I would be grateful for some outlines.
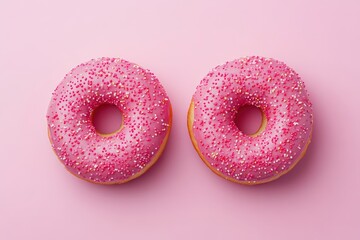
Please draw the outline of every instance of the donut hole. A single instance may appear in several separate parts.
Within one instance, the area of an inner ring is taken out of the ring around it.
[[[112,104],[103,104],[94,109],[94,110],[91,115],[92,115],[92,123],[97,133],[102,136],[109,136],[113,135],[119,131],[121,129],[123,121],[123,116],[121,111],[116,105]]]
[[[239,108],[234,121],[239,130],[244,134],[250,136],[255,136],[262,132],[262,131],[265,127],[266,123],[266,120],[261,109],[255,106],[249,105],[245,105]]]

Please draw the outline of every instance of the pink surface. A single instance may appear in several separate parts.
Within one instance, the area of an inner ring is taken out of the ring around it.
[[[251,105],[246,105],[244,106],[239,108],[234,121],[238,129],[245,134],[250,135],[255,134],[260,128],[262,124],[262,113],[261,109]]]
[[[110,1],[97,4],[86,1],[61,1],[54,3],[47,1],[11,1],[0,3],[0,54],[1,108],[0,123],[1,136],[0,234],[0,239],[159,239],[289,239],[359,239],[360,192],[359,129],[358,120],[360,116],[359,71],[360,39],[358,1],[218,1],[156,1]],[[298,72],[304,80],[314,106],[315,122],[313,140],[306,156],[293,171],[275,182],[253,187],[242,186],[226,181],[215,175],[204,165],[191,145],[186,128],[186,114],[191,97],[200,81],[212,67],[245,55],[261,55],[283,61]],[[99,186],[82,181],[70,175],[57,160],[47,138],[45,117],[51,93],[67,72],[79,63],[101,56],[120,57],[152,70],[163,84],[172,101],[174,113],[173,129],[164,155],[155,166],[140,178],[121,186]]]
[[[123,115],[119,108],[116,106],[112,104],[102,104],[92,112],[92,123],[98,133],[103,134],[112,134],[120,129],[123,124],[123,123],[122,119]]]

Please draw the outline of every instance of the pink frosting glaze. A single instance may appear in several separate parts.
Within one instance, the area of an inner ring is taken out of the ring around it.
[[[80,65],[73,69],[55,89],[48,109],[47,118],[50,139],[54,150],[59,159],[71,173],[83,179],[98,183],[120,183],[132,179],[137,174],[139,175],[153,163],[152,161],[165,143],[171,126],[171,107],[169,99],[164,89],[158,79],[151,72],[124,60],[112,58],[100,58]],[[122,111],[123,121],[121,130],[110,136],[105,137],[97,133],[91,119],[92,112],[100,105],[106,103],[115,105]]]
[[[252,184],[269,181],[285,173],[299,160],[309,141],[311,136],[313,119],[312,106],[303,82],[296,72],[283,63],[273,59],[254,56],[239,59],[226,63],[215,68],[202,80],[193,97],[194,111],[194,119],[192,127],[193,136],[196,142],[205,162],[215,171],[229,180]],[[267,120],[266,128],[254,137],[243,134],[236,126],[234,120],[239,108],[245,105],[252,105],[260,108]]]

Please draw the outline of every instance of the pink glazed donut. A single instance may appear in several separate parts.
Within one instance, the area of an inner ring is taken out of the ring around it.
[[[312,106],[303,82],[296,72],[283,63],[273,59],[254,56],[228,62],[213,69],[201,82],[192,98],[188,114],[188,130],[194,146],[201,158],[210,169],[223,178],[238,183],[251,185],[268,182],[276,179],[291,170],[304,155],[311,139],[313,119]],[[262,125],[254,135],[245,135],[237,127],[234,121],[240,106],[251,105],[261,109],[263,118]]]
[[[157,161],[164,149],[170,132],[172,117],[171,105],[168,97],[163,87],[157,78],[151,72],[124,60],[113,58],[100,58],[80,65],[73,69],[55,89],[48,109],[47,118],[49,137],[54,151],[69,172],[80,178],[94,183],[107,184],[117,184],[126,182],[141,175]],[[108,135],[98,133],[92,123],[92,112],[102,104],[113,104],[119,108],[123,116],[122,127],[117,131]]]

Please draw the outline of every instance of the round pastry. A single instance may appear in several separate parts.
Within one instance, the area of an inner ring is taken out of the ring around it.
[[[291,170],[304,155],[311,139],[313,116],[312,106],[303,82],[296,72],[281,62],[273,59],[253,56],[228,62],[213,69],[201,82],[192,98],[188,113],[188,129],[194,147],[203,161],[213,172],[226,179],[238,183],[251,185],[268,182],[276,179]],[[240,108],[247,105],[254,106],[261,109],[263,118],[262,123],[258,131],[252,135],[245,135],[237,127],[234,121]]]
[[[107,184],[117,184],[126,182],[140,176],[154,164],[160,156],[164,149],[170,132],[172,118],[171,105],[168,97],[162,85],[154,74],[137,65],[124,60],[113,58],[100,58],[80,65],[71,70],[57,87],[52,96],[47,114],[48,133],[54,151],[69,172],[80,178],[94,183]],[[102,104],[112,104],[118,107],[123,116],[121,128],[112,134],[105,134],[98,133],[92,123],[92,114]]]

